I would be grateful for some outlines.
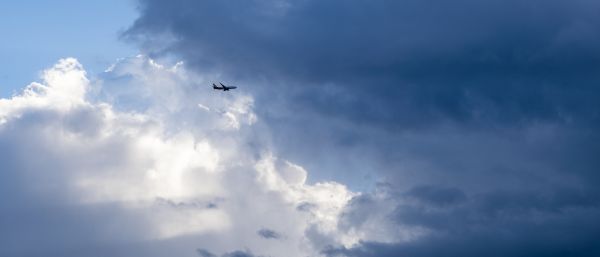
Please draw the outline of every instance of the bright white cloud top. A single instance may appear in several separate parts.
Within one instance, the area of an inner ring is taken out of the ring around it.
[[[162,66],[143,56],[119,60],[98,79],[89,80],[82,65],[74,58],[62,59],[53,67],[43,72],[42,83],[32,83],[20,94],[0,101],[0,140],[4,154],[2,158],[4,172],[0,186],[12,195],[8,198],[7,217],[24,216],[8,227],[20,232],[12,236],[2,235],[11,245],[0,250],[3,254],[34,254],[41,251],[55,255],[78,253],[160,256],[170,252],[174,256],[196,256],[211,253],[221,254],[238,250],[265,256],[318,256],[325,245],[350,246],[368,237],[371,226],[362,231],[340,227],[339,222],[341,214],[352,198],[358,195],[336,182],[306,183],[307,171],[299,165],[277,157],[269,145],[268,130],[253,111],[253,98],[242,91],[230,95],[214,92],[208,88],[206,79],[187,72],[181,63],[171,67]],[[34,249],[25,242],[40,242]]]

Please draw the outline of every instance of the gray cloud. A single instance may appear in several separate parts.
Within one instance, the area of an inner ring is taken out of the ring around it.
[[[263,238],[268,239],[278,239],[282,238],[282,235],[273,230],[263,228],[257,231],[257,234]]]
[[[334,245],[323,252],[330,255],[367,256],[538,256],[571,255],[592,256],[599,251],[592,244],[600,230],[593,220],[598,211],[599,160],[594,156],[600,151],[598,86],[600,79],[600,19],[596,14],[600,5],[593,1],[473,1],[354,1],[318,0],[296,1],[191,1],[183,0],[167,3],[151,0],[140,0],[140,17],[123,36],[137,43],[151,55],[180,57],[200,74],[220,74],[219,78],[240,83],[256,96],[256,110],[269,126],[279,153],[305,165],[316,176],[332,178],[362,189],[378,180],[389,186],[353,198],[339,219],[338,230],[366,234],[359,246],[351,248]],[[323,233],[308,229],[307,237],[329,244]]]
[[[441,188],[433,186],[420,186],[412,189],[406,193],[406,196],[416,199],[422,202],[426,202],[433,205],[440,206],[451,205],[458,204],[465,201],[466,197],[464,193],[459,189],[455,188]]]
[[[165,68],[143,57],[126,59],[99,77],[105,81],[95,98],[85,98],[74,85],[87,80],[73,60],[75,76],[59,65],[48,83],[61,89],[31,86],[25,94],[0,101],[0,198],[2,206],[0,216],[0,255],[19,256],[55,255],[60,256],[199,256],[249,257],[264,253],[297,256],[318,252],[331,256],[600,256],[596,242],[599,237],[599,137],[600,30],[599,3],[587,0],[475,1],[312,0],[294,1],[276,0],[172,1],[140,0],[140,16],[123,37],[138,43],[149,56],[181,58],[194,72],[177,71],[177,66]],[[263,152],[266,148],[311,170],[309,178],[329,178],[348,183],[355,188],[368,188],[376,181],[383,181],[372,192],[355,195],[336,183],[304,184],[307,171]],[[232,95],[210,95],[200,88],[211,80],[224,80],[240,86]],[[186,153],[206,157],[216,152],[219,166],[201,158],[182,159]],[[263,240],[283,234],[291,240]]]
[[[247,251],[243,251],[239,250],[237,251],[229,252],[221,255],[221,257],[254,257],[256,256]],[[204,257],[216,257],[218,256],[205,249],[197,249],[197,252],[199,256]],[[257,256],[255,257],[260,257],[258,256]]]
[[[390,128],[420,127],[448,119],[455,122],[498,123],[513,125],[517,122],[535,120],[560,120],[578,118],[598,120],[596,101],[589,95],[598,94],[595,85],[600,79],[595,71],[600,67],[600,52],[595,46],[600,43],[599,20],[592,10],[600,7],[592,1],[501,1],[481,2],[466,0],[450,2],[394,1],[382,0],[365,3],[361,1],[225,1],[177,1],[173,3],[145,0],[140,2],[141,16],[125,35],[142,42],[151,50],[158,46],[166,52],[175,53],[203,72],[224,72],[232,78],[255,80],[262,78],[269,86],[294,91],[288,99],[295,108],[313,108],[330,115]],[[160,44],[162,34],[172,35],[171,44]]]
[[[216,255],[212,253],[205,249],[198,249],[196,250],[199,256],[200,255],[202,257],[216,257]]]
[[[224,257],[256,257],[252,253],[244,251],[235,251],[233,252],[227,253],[221,256]]]
[[[447,205],[441,206],[427,199],[399,202],[391,199],[379,198],[375,195],[367,195],[355,200],[348,208],[344,216],[355,219],[351,224],[360,225],[356,220],[357,215],[361,215],[363,221],[369,219],[369,215],[382,211],[374,203],[379,201],[387,205],[394,205],[395,210],[388,217],[388,226],[397,226],[422,228],[429,232],[417,240],[395,243],[364,242],[353,248],[337,247],[327,247],[323,252],[329,256],[478,256],[482,255],[499,256],[562,256],[566,255],[579,256],[594,256],[600,252],[600,248],[591,242],[600,235],[600,228],[593,220],[600,212],[600,202],[596,196],[596,192],[583,192],[576,188],[560,190],[554,194],[531,191],[498,191],[472,195],[464,202],[458,205]],[[419,186],[401,194],[409,194],[424,187]],[[426,186],[431,190],[443,191],[448,189]]]
[[[513,134],[524,134],[536,125],[565,126],[559,136],[572,149],[596,148],[595,139],[585,140],[598,125],[598,93],[600,54],[596,46],[600,39],[600,21],[593,12],[599,6],[591,1],[490,1],[483,3],[471,0],[422,2],[418,1],[313,1],[178,1],[166,3],[158,1],[144,0],[139,2],[140,17],[124,36],[140,44],[149,53],[159,55],[175,54],[201,74],[220,73],[222,79],[239,82],[256,96],[256,111],[270,126],[276,145],[283,154],[308,165],[309,170],[320,170],[318,177],[339,178],[336,170],[345,170],[344,179],[351,184],[358,184],[375,171],[391,169],[384,163],[395,162],[407,154],[416,155],[425,144],[437,149],[443,143],[421,142],[423,133],[447,135],[450,139],[439,138],[449,144],[445,148],[469,141],[469,132],[490,134],[485,140],[500,142]],[[472,154],[463,149],[448,154],[466,162],[466,155],[481,155],[481,145]],[[442,149],[433,159],[437,162],[452,161]],[[416,139],[409,139],[401,133],[416,133]],[[586,146],[573,146],[578,141]]]

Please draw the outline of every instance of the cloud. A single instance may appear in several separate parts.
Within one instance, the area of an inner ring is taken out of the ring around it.
[[[10,244],[1,255],[37,255],[160,256],[401,256],[510,256],[597,255],[598,182],[600,142],[598,135],[598,49],[600,20],[594,12],[599,4],[589,1],[429,1],[283,1],[279,0],[223,1],[162,1],[139,0],[140,17],[123,36],[139,44],[146,55],[122,59],[97,78],[89,79],[78,62],[67,58],[45,72],[42,83],[33,83],[20,95],[0,100],[0,160],[4,171],[0,184],[0,198],[4,203],[0,237]],[[240,86],[230,95],[208,89],[209,81],[222,81]],[[285,240],[265,240],[256,233],[265,228],[285,236]],[[184,62],[167,64],[174,57]]]
[[[306,184],[307,172],[301,166],[276,156],[268,142],[269,134],[253,111],[252,96],[243,92],[221,94],[200,86],[204,80],[186,72],[184,65],[164,66],[144,56],[122,59],[98,78],[89,79],[80,63],[74,58],[61,59],[55,66],[44,71],[41,82],[32,83],[20,94],[0,101],[0,146],[2,169],[0,184],[2,206],[0,239],[10,244],[0,250],[0,255],[34,256],[40,253],[65,256],[129,256],[133,255],[160,256],[222,253],[226,256],[255,256],[248,251],[264,256],[301,256],[319,253],[312,242],[305,239],[304,231],[310,228],[327,235],[331,241],[339,244],[359,240],[336,229],[339,213],[355,194],[343,185],[332,181]],[[285,235],[286,240],[268,241],[256,236],[258,230],[269,237]],[[304,203],[314,207],[302,212],[296,208]],[[206,110],[198,110],[198,103],[211,107]],[[194,249],[208,249],[197,254]]]
[[[430,186],[420,186],[410,190],[406,195],[411,198],[417,199],[418,201],[425,202],[429,203],[433,205],[441,206],[458,204],[465,201],[466,197],[464,193],[459,189],[455,188],[442,188]]]
[[[146,51],[159,55],[174,53],[198,70],[220,73],[231,79],[252,82],[256,87],[288,91],[286,98],[295,109],[306,108],[332,116],[392,129],[416,129],[441,122],[474,123],[480,126],[499,124],[511,126],[518,122],[581,119],[597,121],[596,102],[587,95],[599,93],[593,85],[600,80],[595,71],[600,67],[600,53],[595,46],[600,42],[600,21],[591,10],[598,8],[598,3],[582,0],[566,3],[562,1],[495,1],[483,3],[470,0],[429,2],[380,0],[367,3],[360,1],[319,1],[313,0],[297,2],[280,0],[231,1],[227,2],[182,0],[167,3],[151,0],[141,0],[139,4],[140,16],[124,36],[140,44]]]
[[[223,254],[221,257],[253,257],[256,256],[252,254],[252,253],[244,251],[238,251],[235,251]],[[202,257],[215,257],[218,256],[204,249],[197,249],[197,253]]]
[[[282,238],[282,235],[281,235],[275,231],[268,229],[263,229],[265,228],[258,230],[257,233],[260,236],[266,239],[278,239]]]
[[[202,257],[216,257],[216,255],[204,249],[197,249],[197,253]]]
[[[478,140],[505,146],[504,150],[491,150],[510,155],[508,148],[523,149],[519,143],[510,146],[511,136],[525,138],[548,132],[566,141],[556,142],[549,138],[545,143],[567,143],[598,128],[597,84],[600,80],[597,72],[600,54],[595,46],[600,40],[600,20],[590,10],[598,8],[597,4],[589,1],[495,1],[483,3],[469,0],[424,2],[420,1],[300,1],[179,1],[167,3],[150,0],[141,0],[139,4],[140,16],[124,35],[151,55],[183,58],[190,68],[204,74],[219,74],[218,79],[241,85],[255,96],[255,111],[272,129],[272,140],[282,155],[305,165],[308,170],[319,170],[317,177],[339,180],[354,187],[366,189],[379,178],[399,175],[397,161],[407,159],[407,165],[440,165],[447,162],[465,162],[469,155],[481,155],[483,151],[475,150]],[[470,150],[448,148],[469,141]],[[434,158],[425,156],[426,148],[439,149]],[[423,155],[412,159],[405,155]],[[509,159],[499,157],[491,162]],[[446,154],[461,160],[451,160]],[[444,143],[435,143],[433,138]]]
[[[581,191],[577,188],[562,189],[555,193],[539,192],[532,190],[494,191],[478,194],[472,194],[458,202],[449,205],[445,200],[443,206],[429,198],[413,197],[414,192],[423,191],[425,187],[430,192],[454,191],[456,190],[437,186],[418,186],[405,192],[395,192],[383,184],[376,192],[357,197],[347,206],[341,220],[346,230],[359,228],[363,231],[369,231],[363,227],[374,224],[373,219],[381,227],[421,232],[415,237],[400,241],[390,242],[375,240],[364,241],[352,247],[329,247],[322,252],[328,256],[477,256],[481,255],[502,256],[555,256],[564,254],[578,256],[595,256],[600,250],[591,241],[600,234],[600,230],[593,220],[600,210],[600,203],[594,191]],[[407,197],[389,197],[395,194]]]
[[[152,56],[181,58],[196,72],[219,75],[218,79],[241,85],[254,95],[254,110],[263,123],[271,127],[272,143],[278,153],[312,171],[311,176],[341,181],[353,188],[372,193],[355,194],[341,213],[335,229],[349,235],[343,247],[331,239],[331,233],[311,227],[304,234],[327,254],[355,256],[437,256],[442,255],[471,256],[494,255],[484,249],[493,249],[501,256],[550,256],[556,252],[575,255],[592,255],[597,252],[592,243],[599,230],[591,218],[596,215],[600,164],[594,154],[600,150],[598,131],[598,84],[600,21],[593,11],[598,9],[598,4],[590,1],[437,1],[277,1],[178,1],[167,3],[151,0],[140,0],[140,17],[124,35]],[[309,211],[320,206],[305,202],[296,207],[301,211]],[[266,177],[274,189],[280,183]]]

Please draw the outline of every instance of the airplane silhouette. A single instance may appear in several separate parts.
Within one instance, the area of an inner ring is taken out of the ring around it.
[[[213,89],[217,90],[230,91],[228,90],[238,88],[235,86],[226,86],[221,83],[218,84],[222,85],[220,87],[216,85],[213,82],[212,86],[213,84]]]

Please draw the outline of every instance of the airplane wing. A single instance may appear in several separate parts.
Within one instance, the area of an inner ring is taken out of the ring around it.
[[[225,88],[217,86],[213,83],[212,86],[213,84],[213,89],[219,90],[223,90]]]

